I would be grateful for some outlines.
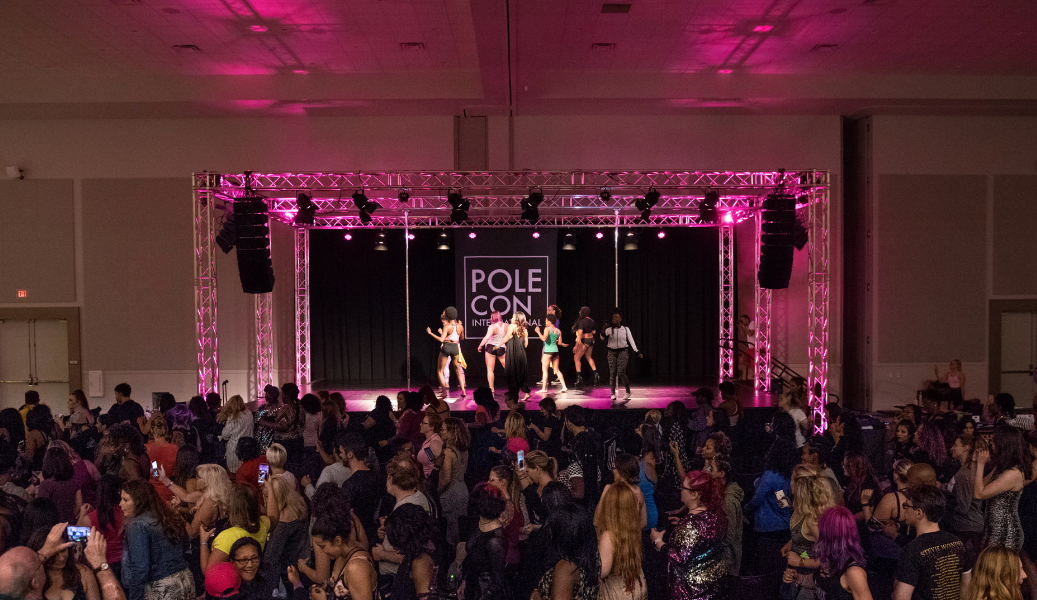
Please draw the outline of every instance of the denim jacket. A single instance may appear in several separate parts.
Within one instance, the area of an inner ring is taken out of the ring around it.
[[[125,525],[124,541],[121,566],[123,586],[128,600],[143,600],[145,585],[169,576],[188,568],[182,545],[167,538],[154,515],[149,513],[135,517]]]
[[[754,530],[758,532],[767,532],[788,530],[792,513],[791,504],[791,489],[789,480],[778,473],[773,471],[765,471],[757,483],[753,497],[746,508],[754,513]],[[782,490],[790,504],[790,508],[780,508],[775,494],[778,490]]]

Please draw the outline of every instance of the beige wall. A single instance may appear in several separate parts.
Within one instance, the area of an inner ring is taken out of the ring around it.
[[[874,312],[873,326],[872,403],[877,410],[912,401],[923,379],[931,378],[935,364],[945,371],[949,359],[962,358],[967,378],[966,397],[985,397],[988,390],[989,299],[1037,297],[1037,237],[1034,233],[1037,222],[1037,176],[1037,119],[1018,117],[935,117],[877,116],[872,118],[875,192],[870,204],[874,221],[872,236],[873,264],[871,302]]]
[[[39,303],[74,303],[76,285],[74,251],[73,184],[72,179],[35,180],[0,180],[0,302],[24,304]],[[26,291],[25,298],[18,298],[18,290]]]

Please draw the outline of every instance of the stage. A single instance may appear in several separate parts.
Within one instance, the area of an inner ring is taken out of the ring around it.
[[[622,387],[618,390],[617,403],[612,405],[607,380],[596,386],[570,386],[567,392],[561,392],[555,381],[544,395],[534,388],[527,402],[527,408],[536,409],[541,399],[547,395],[554,397],[559,410],[575,404],[593,409],[636,410],[663,409],[672,401],[682,401],[690,409],[694,409],[695,401],[691,394],[700,387],[712,388],[716,399],[715,404],[719,403],[720,394],[716,386],[632,385],[629,400]],[[388,396],[394,404],[397,393],[404,387],[363,388],[348,387],[330,382],[317,382],[303,392],[325,389],[331,392],[340,392],[345,397],[347,412],[366,412],[372,410],[376,398],[380,395]],[[744,408],[769,408],[777,405],[778,395],[766,393],[757,394],[748,382],[736,382],[736,390]],[[453,388],[448,395],[447,401],[452,411],[463,412],[476,410],[472,396],[474,388],[468,388],[466,398],[461,398],[459,389]],[[504,409],[503,389],[498,388],[494,396]]]

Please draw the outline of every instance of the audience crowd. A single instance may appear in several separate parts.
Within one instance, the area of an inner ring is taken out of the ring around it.
[[[726,598],[952,600],[1037,600],[1037,587],[1025,582],[1037,553],[1037,432],[1006,393],[977,406],[933,387],[892,419],[885,438],[871,426],[867,445],[859,417],[832,403],[824,407],[825,427],[809,413],[805,383],[794,379],[766,423],[743,411],[732,383],[721,384],[719,400],[709,388],[631,421],[632,411],[592,411],[574,404],[560,412],[549,395],[533,411],[509,393],[502,411],[489,388],[476,389],[473,421],[461,419],[429,388],[377,399],[370,414],[348,413],[341,393],[301,394],[296,385],[268,386],[255,410],[238,395],[224,400],[214,393],[182,403],[165,393],[154,410],[144,410],[126,383],[115,387],[116,403],[104,415],[77,389],[57,417],[35,391],[26,392],[24,407],[0,410],[0,597],[58,600],[189,600],[209,598],[324,600],[618,600]]]

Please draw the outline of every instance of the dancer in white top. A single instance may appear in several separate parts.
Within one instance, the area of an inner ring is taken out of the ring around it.
[[[466,397],[464,372],[457,358],[460,353],[459,341],[464,338],[464,327],[457,319],[457,309],[451,306],[445,309],[441,316],[443,325],[440,331],[441,335],[437,335],[427,328],[427,333],[442,344],[438,357],[437,370],[441,386],[440,391],[440,398],[445,400],[449,386],[448,382],[444,376],[444,371],[448,360],[453,357],[453,363],[460,385],[462,398]]]
[[[611,325],[601,334],[601,338],[607,342],[608,350],[608,359],[611,394],[611,401],[616,402],[616,394],[617,380],[621,381],[625,387],[627,400],[629,400],[631,393],[629,382],[626,372],[630,350],[642,357],[644,356],[638,352],[629,328],[621,325],[622,317],[618,309],[615,309],[611,317]]]
[[[492,392],[494,388],[496,363],[499,362],[503,369],[505,365],[505,348],[503,344],[503,340],[509,326],[503,322],[499,311],[492,311],[491,316],[491,323],[487,330],[486,334],[478,346],[477,350],[484,353],[488,385]]]

